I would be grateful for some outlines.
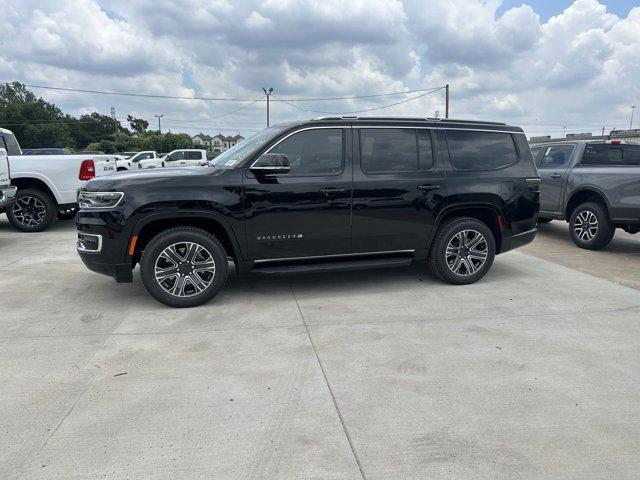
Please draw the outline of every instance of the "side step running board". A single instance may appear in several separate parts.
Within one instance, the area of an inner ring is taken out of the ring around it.
[[[304,273],[336,271],[391,267],[411,266],[414,258],[385,258],[383,259],[374,259],[332,262],[304,264],[285,264],[254,267],[252,272],[270,274]]]

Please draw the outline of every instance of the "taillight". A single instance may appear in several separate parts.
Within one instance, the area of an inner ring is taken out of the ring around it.
[[[91,179],[95,177],[95,165],[93,160],[84,160],[80,166],[79,177],[80,180],[87,180]]]
[[[611,140],[609,143],[611,144],[618,145],[622,143],[620,140]]]

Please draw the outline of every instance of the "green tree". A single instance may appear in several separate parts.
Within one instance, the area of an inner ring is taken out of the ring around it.
[[[65,117],[60,109],[54,105],[38,98],[22,84],[18,82],[0,84],[0,126],[11,130],[14,134],[23,148],[54,147],[75,147],[76,145],[67,123],[68,117]]]
[[[131,128],[135,133],[140,134],[146,131],[149,125],[149,122],[143,119],[134,117],[131,115],[127,115],[127,120]]]

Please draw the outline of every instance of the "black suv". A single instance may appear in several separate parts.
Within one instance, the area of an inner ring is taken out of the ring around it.
[[[269,127],[217,157],[211,166],[123,173],[92,179],[79,191],[78,248],[82,260],[90,270],[115,277],[118,282],[132,282],[132,269],[139,263],[143,283],[152,296],[164,304],[179,307],[195,306],[213,298],[225,284],[231,259],[238,273],[253,271],[277,273],[408,265],[414,260],[429,261],[434,274],[452,284],[470,284],[485,276],[496,256],[533,240],[539,207],[539,179],[523,130],[502,123],[414,118],[323,118]]]

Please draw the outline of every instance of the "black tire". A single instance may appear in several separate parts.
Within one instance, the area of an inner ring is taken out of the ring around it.
[[[53,199],[46,193],[37,189],[24,189],[17,192],[15,201],[12,206],[7,208],[7,216],[11,224],[17,229],[26,232],[38,232],[46,230],[55,219],[57,207]]]
[[[490,269],[495,256],[495,239],[492,231],[486,224],[473,218],[465,217],[458,217],[446,221],[439,228],[432,245],[429,259],[432,272],[445,282],[456,285],[471,284],[481,279]],[[467,245],[472,244],[478,239],[481,243],[471,249]],[[480,259],[480,253],[484,254],[484,260]],[[460,243],[461,238],[464,238],[464,242]],[[478,238],[477,233],[483,238]]]
[[[203,230],[192,227],[176,227],[157,234],[148,244],[145,248],[140,262],[140,268],[142,280],[149,293],[158,301],[169,306],[182,308],[200,305],[212,299],[222,288],[226,282],[229,266],[226,252],[216,237]],[[159,281],[156,276],[156,265],[166,268],[168,273],[164,280]],[[188,255],[189,244],[196,245],[205,250],[195,254],[195,258]],[[202,265],[202,269],[194,271],[193,261]],[[213,260],[213,271],[204,267],[211,264],[210,260]],[[177,294],[170,293],[172,289],[176,289]],[[176,259],[174,263],[169,257]],[[201,291],[197,290],[202,287]]]
[[[128,169],[123,167],[118,167],[117,170],[119,172],[128,171]]]
[[[539,217],[537,221],[538,224],[544,224],[549,223],[553,220],[552,218],[540,217]]]
[[[598,250],[603,248],[611,242],[615,232],[615,228],[610,220],[606,206],[602,204],[593,202],[588,202],[580,205],[574,209],[570,219],[570,230],[571,238],[578,247],[590,250]]]

